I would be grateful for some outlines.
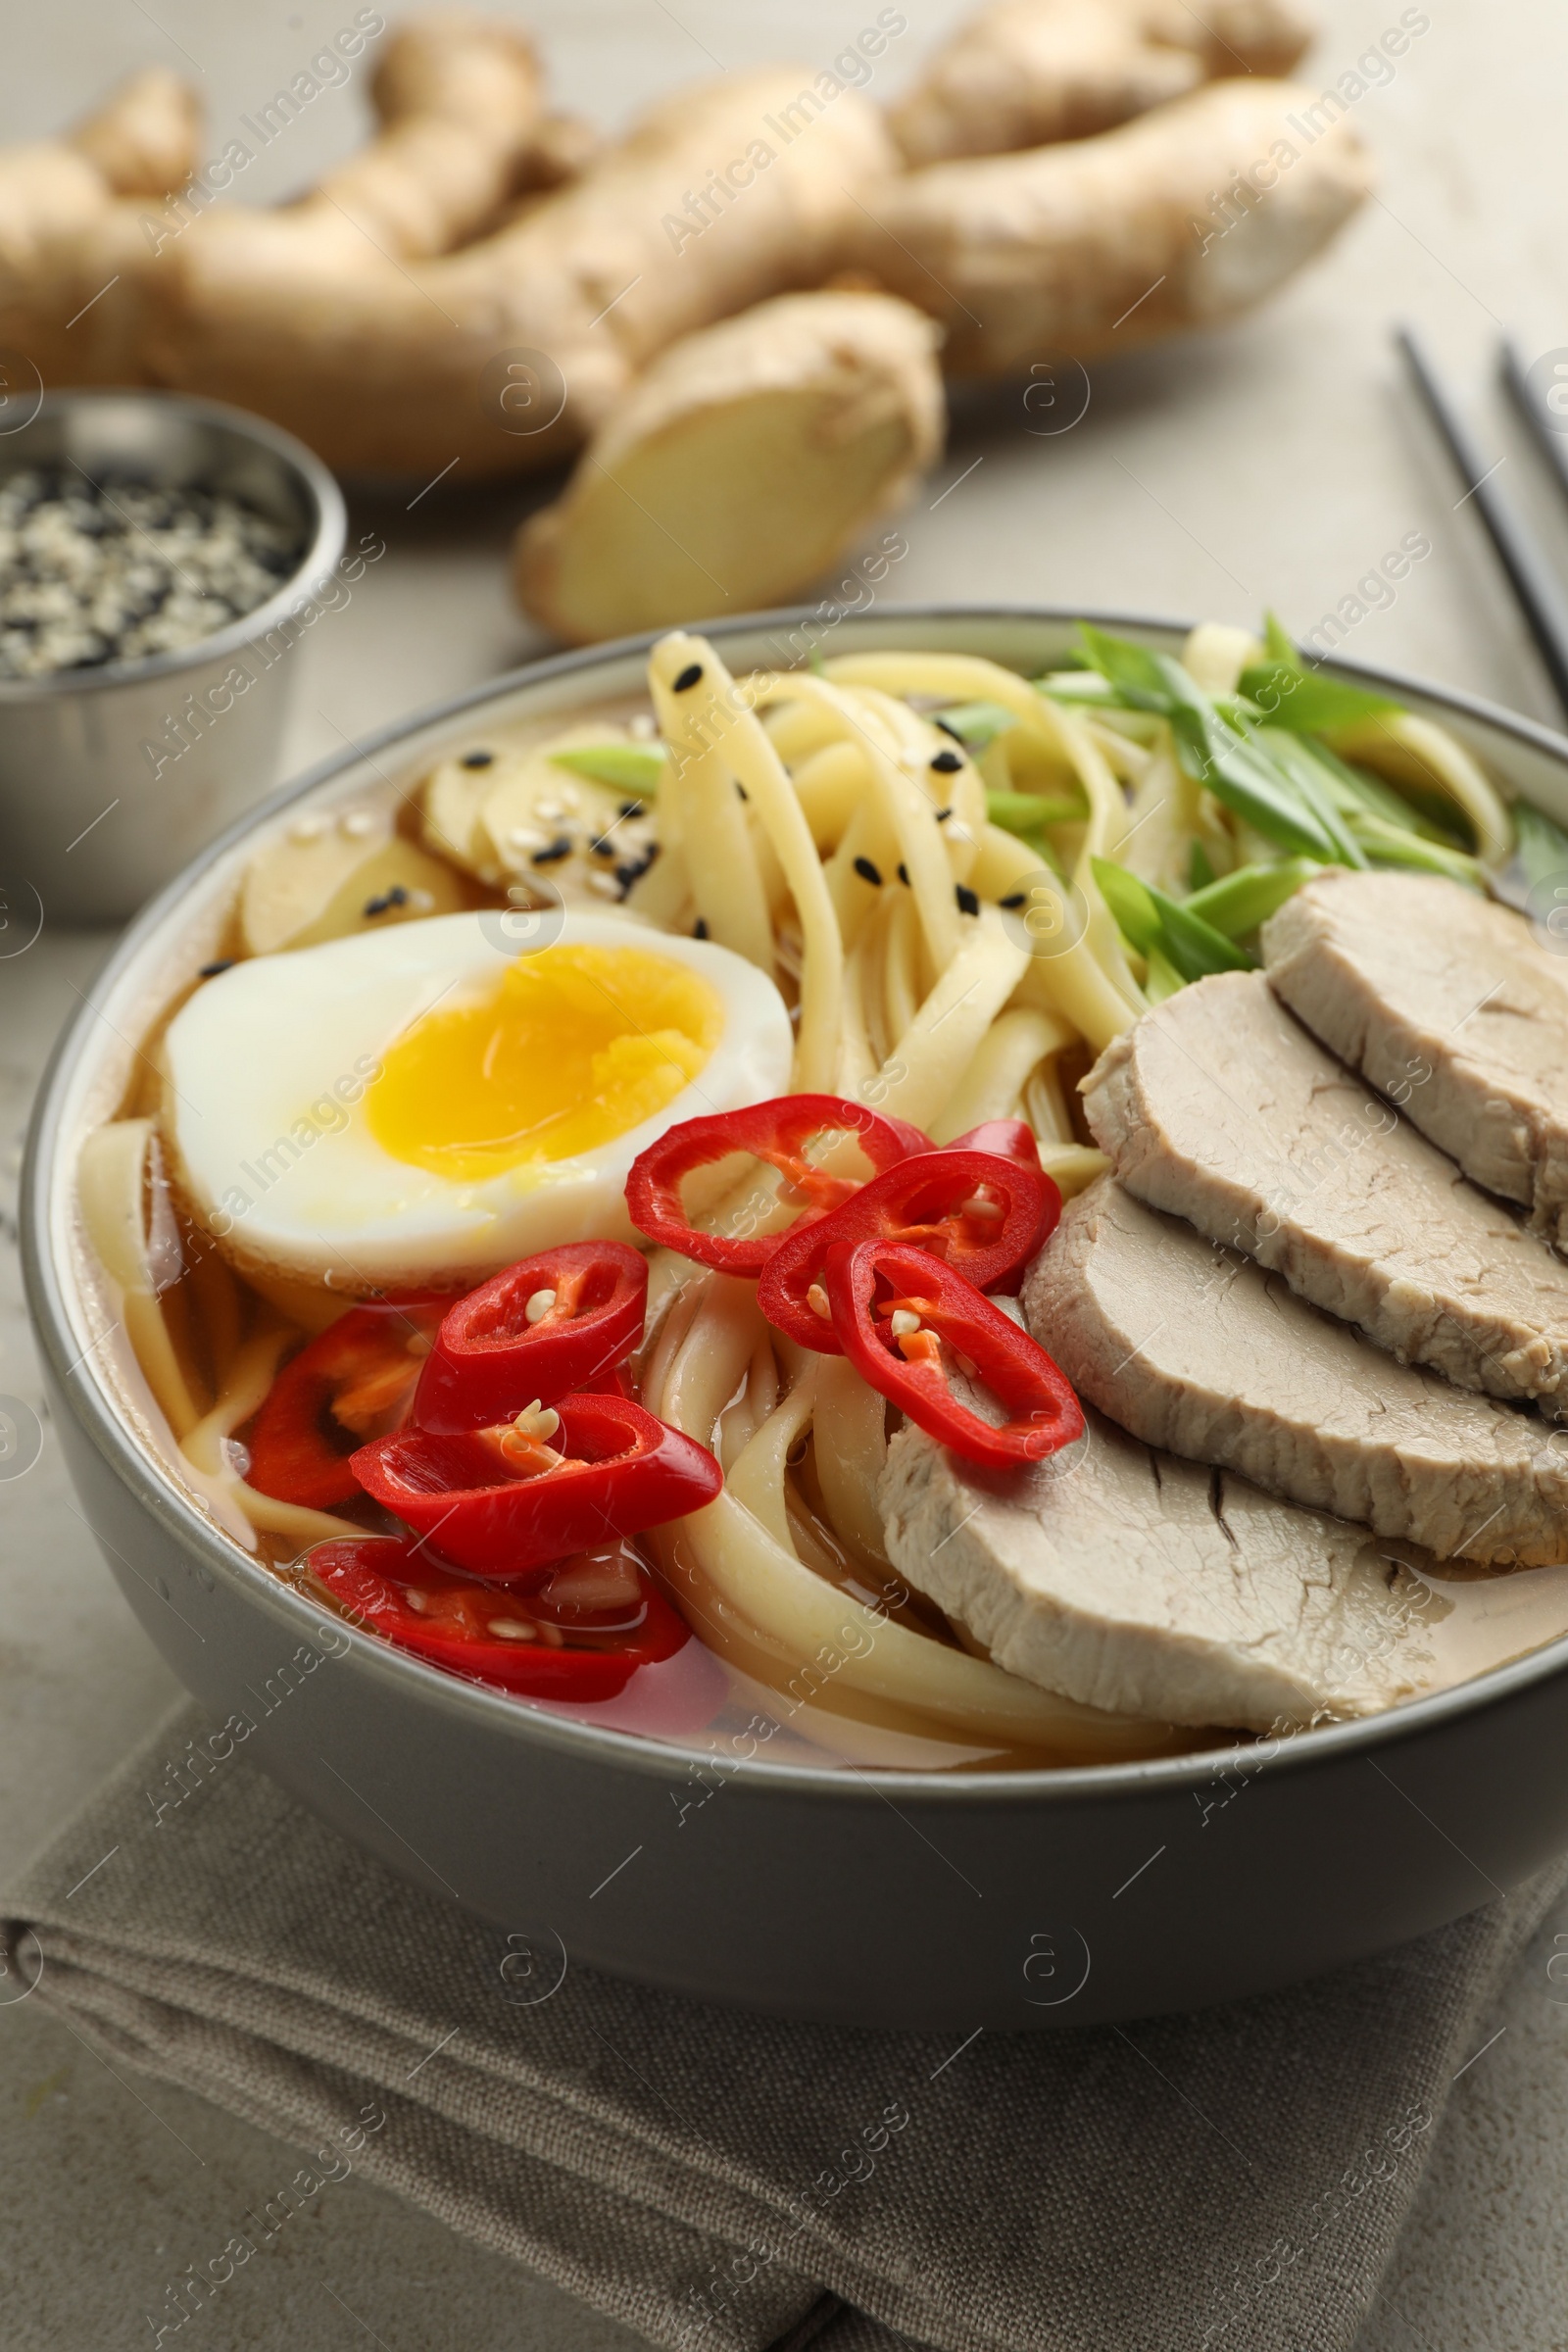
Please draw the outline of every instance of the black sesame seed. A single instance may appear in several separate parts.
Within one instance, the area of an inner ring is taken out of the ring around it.
[[[699,918],[694,927],[693,938],[700,940],[707,940],[710,936],[708,923],[705,918]]]
[[[623,818],[632,818],[642,816],[646,811],[646,804],[640,800],[627,800],[620,805],[619,815]]]
[[[861,855],[855,859],[854,866],[858,875],[870,885],[880,887],[882,883],[882,875],[872,860]]]
[[[590,844],[591,853],[597,857],[613,858],[617,854],[617,846],[609,834],[604,834],[593,839]]]
[[[544,849],[534,853],[529,861],[537,867],[558,861],[569,856],[574,846],[571,837],[565,833],[558,836]]]
[[[899,879],[906,887],[909,886],[909,877],[906,864],[901,860],[897,869]]]
[[[628,896],[633,886],[652,866],[658,858],[660,845],[652,842],[639,857],[626,860],[615,868],[616,878],[620,885],[622,899]]]
[[[964,765],[960,753],[944,750],[934,756],[929,763],[932,770],[945,774],[958,771]]]
[[[744,803],[749,802],[749,795],[745,787],[737,779],[736,789],[740,799]]]
[[[673,680],[672,689],[675,693],[684,693],[695,687],[702,680],[703,672],[702,664],[694,662],[682,670]]]
[[[961,745],[963,741],[962,735],[957,728],[945,718],[936,717],[933,722],[939,730],[947,734]]]
[[[960,883],[956,886],[956,899],[960,913],[973,916],[978,914],[980,904],[977,894],[969,887]]]
[[[935,811],[935,821],[939,824],[947,822],[954,815],[954,810],[951,806]]]
[[[495,755],[487,750],[477,750],[462,757],[461,765],[467,769],[481,769],[494,763]]]
[[[1020,908],[1027,904],[1027,894],[1020,891],[1008,894],[1000,900],[999,904],[1003,908],[1010,910]]]
[[[408,892],[402,885],[394,885],[385,893],[368,901],[363,909],[364,915],[368,918],[377,917],[394,908],[405,906],[408,902]]]
[[[232,967],[234,959],[226,958],[216,960],[203,965],[200,969],[199,976],[205,978],[217,976]]]

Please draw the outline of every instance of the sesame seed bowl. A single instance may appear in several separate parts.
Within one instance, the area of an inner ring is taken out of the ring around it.
[[[51,393],[23,426],[0,439],[0,879],[15,904],[36,897],[46,919],[94,924],[122,920],[273,781],[297,661],[287,658],[322,605],[317,593],[338,566],[346,528],[343,502],[330,473],[292,436],[227,406],[150,390]]]

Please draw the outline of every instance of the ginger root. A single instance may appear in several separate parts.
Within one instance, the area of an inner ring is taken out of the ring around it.
[[[1004,376],[1223,320],[1271,291],[1326,242],[1367,190],[1365,154],[1347,120],[1324,127],[1314,92],[1258,76],[1290,67],[1305,37],[1293,1],[1125,0],[998,0],[957,30],[889,114],[833,74],[784,66],[709,82],[659,102],[611,146],[547,111],[535,52],[516,30],[466,17],[411,21],[388,38],[370,88],[381,125],[371,142],[300,200],[268,212],[215,199],[244,166],[238,140],[198,173],[194,101],[170,74],[143,73],[65,138],[0,152],[0,344],[24,353],[47,383],[163,384],[261,410],[349,473],[465,480],[520,473],[588,447],[563,499],[521,534],[515,579],[526,608],[559,634],[580,640],[781,599],[807,584],[901,493],[941,445],[936,346],[951,373]]]
[[[998,0],[959,25],[889,113],[890,127],[912,167],[1091,136],[1191,91],[1207,79],[1246,74],[1276,76],[1289,73],[1306,46],[1311,28],[1289,0],[1206,0],[1201,17],[1183,0]]]
[[[514,578],[518,601],[536,621],[570,642],[583,642],[772,604],[823,573],[879,514],[899,504],[943,445],[943,399],[933,323],[912,306],[878,293],[827,292],[784,296],[682,340],[656,360],[586,451],[564,497],[522,528],[516,541]]]
[[[800,111],[808,69],[784,67],[711,82],[660,103],[572,180],[528,202],[511,223],[484,234],[516,192],[570,168],[571,135],[542,114],[537,68],[521,35],[463,19],[411,22],[391,36],[371,89],[383,125],[369,145],[303,200],[269,212],[213,201],[193,185],[160,210],[118,191],[104,132],[87,125],[71,140],[0,153],[0,342],[24,351],[47,382],[151,382],[228,400],[270,416],[345,471],[421,476],[461,461],[466,478],[526,470],[582,444],[658,352],[680,336],[783,291],[819,284],[833,270],[858,188],[898,168],[879,109],[851,89],[815,120]],[[534,410],[523,417],[500,402],[513,362],[536,375]]]
[[[1347,119],[1309,137],[1300,126],[1315,93],[1291,82],[1219,81],[1091,140],[940,165],[890,181],[870,194],[855,231],[855,258],[890,288],[933,312],[946,326],[945,364],[956,375],[1003,376],[1068,356],[1081,362],[1186,328],[1216,324],[1262,299],[1321,248],[1365,196],[1371,181],[1365,149]]]

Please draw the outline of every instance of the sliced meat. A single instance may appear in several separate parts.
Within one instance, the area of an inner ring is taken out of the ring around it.
[[[1296,1293],[1362,1330],[1401,1362],[1428,1363],[1458,1385],[1513,1400],[1536,1398],[1554,1419],[1568,1419],[1568,1266],[1323,1049],[1278,1003],[1262,973],[1226,973],[1186,988],[1151,1010],[1107,1049],[1082,1085],[1088,1122],[1126,1190],[1281,1273]]]
[[[903,1577],[932,1599],[1006,1671],[1090,1705],[1162,1722],[1265,1729],[1372,1712],[1430,1686],[1437,1670],[1427,1624],[1448,1605],[1364,1530],[1266,1495],[1248,1483],[1154,1452],[1088,1407],[1086,1436],[1068,1454],[1001,1480],[977,1475],[910,1424],[893,1439],[879,1489],[888,1555]]]
[[[1293,897],[1265,927],[1262,944],[1269,979],[1277,994],[1323,1043],[1396,1103],[1478,1184],[1530,1209],[1531,1223],[1560,1245],[1568,1240],[1568,960],[1544,951],[1525,917],[1440,878],[1365,871],[1322,876]]]
[[[1146,1444],[1239,1473],[1270,1492],[1448,1556],[1510,1565],[1568,1561],[1568,1433],[1552,1433],[1538,1415],[1454,1387],[1434,1371],[1397,1364],[1354,1330],[1302,1301],[1275,1275],[1139,1202],[1109,1176],[1066,1205],[1057,1231],[1029,1273],[1022,1301],[1028,1326],[1086,1398]]]

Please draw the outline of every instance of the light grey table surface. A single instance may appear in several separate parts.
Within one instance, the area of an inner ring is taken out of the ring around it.
[[[1409,530],[1425,531],[1435,551],[1350,636],[1354,656],[1464,686],[1549,720],[1551,701],[1466,508],[1402,386],[1388,336],[1396,316],[1418,322],[1465,391],[1489,453],[1568,567],[1568,528],[1493,388],[1493,347],[1505,327],[1530,358],[1568,341],[1560,111],[1568,64],[1568,17],[1556,0],[1428,0],[1429,27],[1354,113],[1383,165],[1380,192],[1329,257],[1258,317],[1227,334],[1096,368],[1089,415],[1066,436],[1036,438],[1016,391],[966,404],[948,458],[904,523],[911,553],[891,580],[892,601],[1013,599],[1250,620],[1266,603],[1304,632]],[[293,2169],[290,2150],[172,2088],[114,2075],[34,2003],[0,2013],[0,2332],[9,2352],[91,2352],[142,2342],[167,2281]],[[1419,2203],[1359,2352],[1555,2352],[1568,2344],[1568,2012],[1545,1968],[1568,1943],[1568,1908],[1545,1926],[1485,2027],[1439,2136]],[[28,1477],[0,1488],[0,1870],[34,1848],[172,1700],[176,1690],[102,1569],[50,1442]],[[273,2352],[347,2348],[631,2347],[633,2338],[389,2197],[349,2179],[252,2267],[209,2340]],[[390,552],[303,651],[291,771],[410,709],[523,660],[539,643],[508,606],[504,561],[511,528],[536,493],[450,483],[423,499],[360,502]],[[0,138],[35,136],[98,97],[122,71],[156,60],[192,74],[218,134],[267,99],[353,11],[345,0],[289,14],[285,0],[77,0],[9,40]],[[575,0],[571,7],[495,2],[537,31],[564,100],[607,122],[692,76],[787,53],[819,66],[876,13],[865,1]],[[38,1396],[13,1249],[12,1198],[28,1100],[49,1045],[110,943],[47,929],[32,951],[0,966],[0,1391]],[[285,195],[361,135],[365,74],[321,97],[247,175],[248,200]],[[1326,0],[1324,33],[1304,72],[1320,87],[1336,80],[1401,13],[1402,0]],[[903,0],[909,26],[884,59],[875,89],[888,91],[960,10],[949,0]]]

